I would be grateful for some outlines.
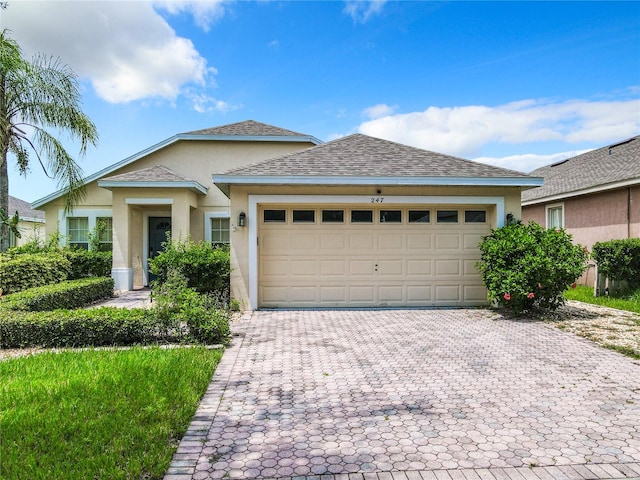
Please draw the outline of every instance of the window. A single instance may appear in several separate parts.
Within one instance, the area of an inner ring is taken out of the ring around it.
[[[465,223],[486,223],[486,211],[482,210],[465,210]]]
[[[230,243],[230,219],[227,217],[215,217],[210,219],[211,221],[211,238],[210,240],[213,245],[225,245]]]
[[[278,222],[282,223],[286,222],[286,210],[282,209],[277,210],[264,210],[263,214],[263,218],[264,222]]]
[[[351,223],[373,223],[373,210],[351,210]]]
[[[344,223],[344,210],[322,210],[322,223]]]
[[[292,218],[294,223],[315,223],[315,210],[293,210]]]
[[[113,240],[112,231],[112,217],[97,217],[96,222],[96,228],[98,237],[99,251],[104,251],[108,252],[112,251]]]
[[[402,210],[380,210],[380,223],[402,223]]]
[[[430,211],[426,210],[409,210],[409,223],[430,223]]]
[[[547,228],[564,228],[564,218],[563,205],[551,205],[546,208],[547,213],[546,216]]]
[[[458,223],[458,210],[437,210],[437,223]]]
[[[67,230],[68,242],[70,246],[81,248],[87,250],[89,247],[89,221],[88,217],[67,217]]]

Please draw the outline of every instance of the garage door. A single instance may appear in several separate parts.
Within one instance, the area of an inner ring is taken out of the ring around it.
[[[488,206],[400,206],[368,208],[325,205],[295,206],[264,205],[259,208],[258,258],[259,264],[258,302],[261,307],[373,307],[396,306],[466,306],[486,303],[486,292],[475,266],[480,257],[478,246],[482,236],[490,233],[490,220],[493,210]]]

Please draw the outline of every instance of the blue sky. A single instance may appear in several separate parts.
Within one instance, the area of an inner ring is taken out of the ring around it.
[[[80,75],[84,109],[97,125],[101,141],[80,162],[86,176],[178,133],[251,119],[309,134],[326,141],[357,132],[525,172],[534,168],[640,134],[640,2],[526,2],[260,1],[55,1],[9,0],[8,9],[0,11],[0,24],[11,31],[28,58],[38,51],[60,57]],[[31,202],[58,189],[34,164],[28,178],[18,176],[14,162],[10,166],[10,194]],[[67,143],[73,155],[78,147]]]

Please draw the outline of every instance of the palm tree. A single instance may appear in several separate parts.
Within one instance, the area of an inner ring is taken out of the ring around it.
[[[96,145],[98,136],[96,127],[80,107],[80,96],[77,76],[69,67],[56,58],[39,55],[30,62],[24,59],[18,43],[9,36],[8,29],[0,32],[0,214],[0,218],[8,218],[12,215],[8,210],[8,157],[11,153],[15,158],[19,172],[25,175],[29,172],[30,154],[33,154],[47,176],[57,181],[59,188],[64,188],[66,195],[66,210],[70,211],[84,195],[82,169],[48,129],[66,133],[72,140],[80,143],[80,156],[84,155],[89,144]],[[0,252],[7,250],[9,243],[9,223],[3,220],[0,224]]]

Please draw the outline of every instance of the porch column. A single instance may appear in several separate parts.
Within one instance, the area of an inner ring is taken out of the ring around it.
[[[130,261],[131,257],[130,206],[125,203],[125,199],[123,194],[117,190],[114,190],[112,196],[113,252],[112,275],[115,290],[133,290],[133,269]]]
[[[172,222],[171,229],[171,236],[173,241],[184,241],[190,237],[191,231],[191,209],[197,207],[197,197],[192,193],[187,191],[174,195],[174,202],[171,211]]]

